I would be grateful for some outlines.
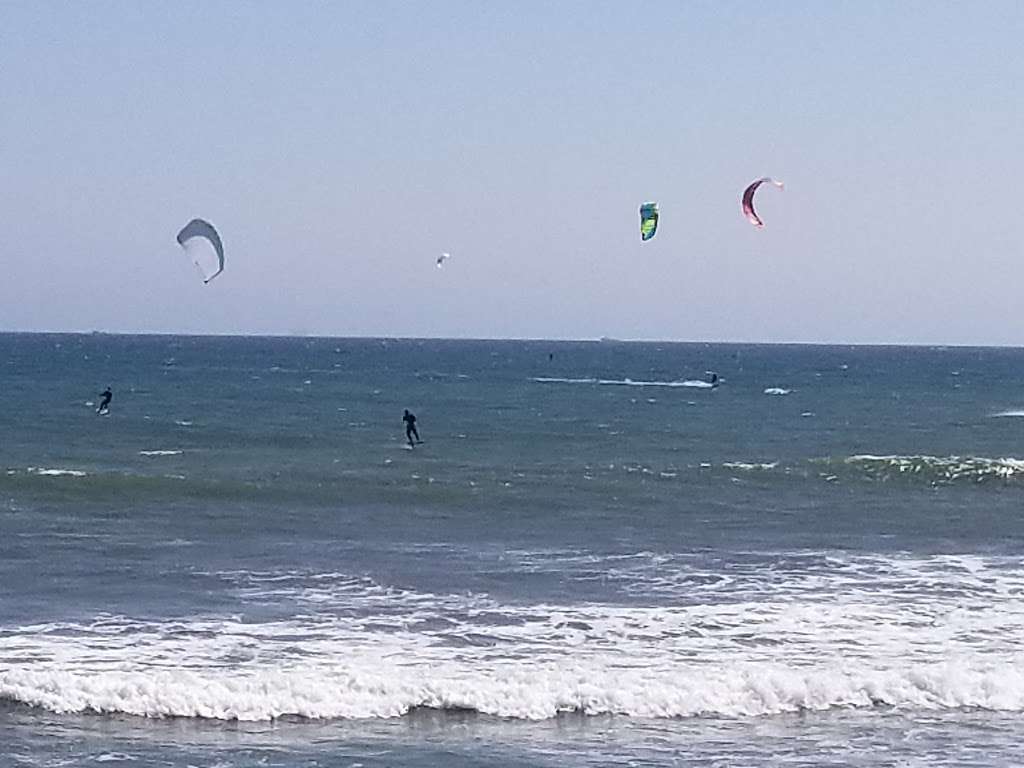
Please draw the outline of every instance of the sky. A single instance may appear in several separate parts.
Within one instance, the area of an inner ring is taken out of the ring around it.
[[[1017,185],[1024,176],[1024,2],[885,2],[460,2],[49,2],[0,0],[0,330],[506,338],[598,338],[730,341],[1019,345],[1023,343],[1024,233],[1019,225]],[[226,272],[205,286],[174,235],[192,217],[207,218],[221,231],[227,258]],[[756,202],[766,226],[758,231],[743,219],[738,201],[745,184],[765,174],[785,181],[787,189],[761,188]],[[641,244],[637,208],[648,199],[660,203],[661,222],[655,239]],[[440,252],[452,253],[443,270],[434,267]]]

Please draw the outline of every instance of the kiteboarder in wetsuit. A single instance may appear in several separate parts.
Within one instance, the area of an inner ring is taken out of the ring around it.
[[[416,416],[406,409],[403,416],[403,421],[406,425],[406,434],[408,442],[411,448],[416,443],[422,442],[415,425],[416,420]]]
[[[109,411],[109,405],[112,399],[112,393],[109,387],[101,394],[101,400],[96,410],[97,415]]]

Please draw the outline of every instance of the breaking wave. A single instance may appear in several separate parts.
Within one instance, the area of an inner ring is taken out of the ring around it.
[[[726,570],[697,556],[646,552],[602,558],[586,551],[507,551],[524,570],[594,573],[641,589],[629,604],[505,604],[477,594],[446,595],[384,587],[366,578],[334,573],[236,571],[208,574],[248,607],[294,604],[294,618],[260,623],[234,617],[152,620],[103,615],[92,621],[0,627],[0,700],[62,713],[98,713],[256,721],[284,718],[394,718],[422,709],[470,711],[505,718],[543,720],[567,712],[642,718],[745,717],[837,708],[978,709],[1024,713],[1024,652],[1018,639],[1024,625],[1024,570],[1016,558],[941,555],[917,558],[813,553],[743,557]],[[667,604],[646,603],[653,591],[670,598]]]
[[[1024,676],[1015,668],[975,668],[943,663],[896,670],[799,669],[768,665],[696,666],[669,671],[515,666],[483,673],[453,674],[395,665],[391,673],[349,670],[285,669],[248,674],[215,673],[167,669],[145,673],[14,672],[0,674],[0,698],[61,713],[112,713],[161,718],[180,717],[264,722],[284,717],[319,719],[394,718],[421,708],[466,711],[512,719],[543,720],[571,711],[589,715],[611,714],[641,718],[680,718],[702,716],[760,716],[838,708],[892,707],[937,710],[965,708],[1017,712],[1024,711]]]
[[[948,484],[965,481],[977,483],[988,481],[1005,481],[1016,480],[1024,471],[1024,460],[1015,458],[994,458],[953,456],[941,457],[922,455],[877,455],[864,454],[851,456],[844,460],[846,464],[873,478],[885,480],[899,477],[920,478],[934,484]]]
[[[799,460],[730,460],[719,463],[706,462],[681,468],[674,465],[661,467],[628,462],[608,467],[607,473],[620,472],[671,479],[689,472],[706,472],[720,468],[729,472],[763,473],[766,479],[773,476],[781,482],[805,481],[850,482],[893,482],[913,486],[920,483],[929,486],[977,486],[993,484],[1003,487],[1024,481],[1024,459],[1010,457],[994,458],[963,456],[895,455],[858,454],[846,457]],[[593,470],[600,474],[602,469]]]

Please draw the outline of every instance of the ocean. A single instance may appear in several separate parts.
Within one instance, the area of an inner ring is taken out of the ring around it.
[[[0,422],[0,766],[140,766],[373,768],[387,766],[998,766],[1024,763],[1024,351],[1015,349],[654,343],[0,334],[0,380],[6,403]],[[401,420],[406,407],[416,414],[423,444],[408,449]],[[109,416],[94,412],[101,390],[114,391]]]

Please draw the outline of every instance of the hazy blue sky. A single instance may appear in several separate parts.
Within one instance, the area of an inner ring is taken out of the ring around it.
[[[424,2],[420,3],[0,2],[0,260],[0,329],[425,336],[621,338],[1024,344],[1024,243],[1017,188],[1024,175],[1024,2]],[[193,216],[207,217],[222,231],[228,271],[205,287],[173,237]],[[739,195],[746,183],[762,174],[784,179],[787,189],[762,189],[758,206],[768,226],[758,232],[740,216]],[[639,242],[637,206],[648,198],[661,202],[662,224],[653,242]],[[453,253],[444,270],[433,267],[441,250]]]

